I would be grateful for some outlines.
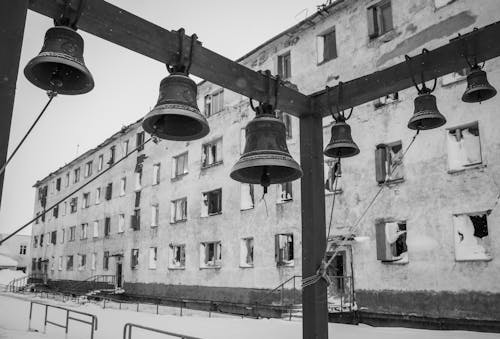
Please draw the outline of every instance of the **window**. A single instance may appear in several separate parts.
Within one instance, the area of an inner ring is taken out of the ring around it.
[[[106,187],[105,199],[109,201],[110,199],[111,201],[112,195],[112,183],[108,183]]]
[[[96,262],[97,252],[96,254],[95,252],[91,254],[91,270],[96,270]]]
[[[64,217],[67,213],[67,208],[68,204],[65,200],[62,214]]]
[[[200,268],[220,268],[222,261],[222,253],[221,241],[215,242],[205,242],[200,244]]]
[[[379,184],[402,181],[404,177],[403,150],[401,140],[396,142],[387,144],[380,144],[376,146],[375,154],[376,176],[376,180]]]
[[[72,271],[73,269],[73,255],[69,255],[67,256],[66,265],[66,270],[68,271]]]
[[[254,206],[255,201],[254,200],[254,185],[252,184],[242,183],[241,186],[241,198],[240,209],[243,210],[252,209]]]
[[[39,222],[39,220],[40,212],[36,212],[36,215],[35,224],[38,224]]]
[[[61,238],[60,236],[61,241],[59,242],[64,243],[65,239],[65,229],[61,229]]]
[[[83,223],[82,225],[81,223],[81,237],[80,239],[82,240],[87,239],[88,235],[88,225],[87,223]]]
[[[110,148],[110,155],[109,159],[107,163],[109,166],[113,165],[115,161],[115,155],[116,151],[115,153],[116,148],[117,147],[113,146],[111,147]]]
[[[88,193],[83,193],[83,197],[82,208],[84,209],[89,207],[90,203],[90,193],[86,192]]]
[[[145,135],[144,132],[140,132],[136,134],[136,147],[138,152],[142,151],[144,148],[143,144],[145,139]]]
[[[93,222],[93,237],[96,238],[99,236],[99,224],[97,220]]]
[[[292,138],[292,120],[291,116],[287,114],[282,112],[278,112],[277,117],[283,122],[285,126],[285,132],[286,138],[287,140]]]
[[[77,211],[78,198],[77,197],[73,197],[70,202],[70,212],[72,213],[76,213]]]
[[[204,144],[202,147],[202,168],[222,163],[222,139],[218,139],[210,143]]]
[[[329,158],[324,160],[324,167],[325,189],[325,194],[338,194],[342,193],[342,189],[340,185],[341,169],[337,159],[331,159]],[[335,183],[335,177],[336,177],[339,182]]]
[[[473,123],[454,128],[448,130],[447,136],[448,156],[448,165],[449,171],[457,171],[465,169],[472,166],[478,165],[482,163],[481,149],[479,133],[478,122]]]
[[[105,237],[109,237],[111,230],[111,219],[110,217],[106,217],[105,219],[104,228],[104,235]]]
[[[104,251],[103,256],[103,270],[108,270],[109,268],[109,251]]]
[[[61,189],[61,178],[57,178],[56,181],[56,190],[58,193]]]
[[[47,206],[46,205],[46,200],[48,188],[47,186],[43,186],[45,187],[40,187],[38,191],[38,198],[40,202],[40,206],[43,207]]]
[[[80,178],[80,168],[76,168],[75,170],[74,168],[74,183],[75,183],[79,182]]]
[[[131,269],[136,269],[138,265],[139,261],[139,249],[132,249],[131,252]]]
[[[246,130],[245,128],[241,128],[240,131],[240,155],[244,153],[245,148],[246,144]]]
[[[124,196],[125,195],[126,187],[126,177],[124,177],[120,179],[120,196]]]
[[[33,247],[36,248],[37,248],[38,244],[38,236],[34,236],[33,239]]]
[[[88,177],[92,175],[92,173],[93,161],[90,161],[86,163],[84,169],[84,177]]]
[[[103,169],[104,157],[103,155],[99,155],[98,160],[98,171],[101,171]]]
[[[56,205],[53,210],[53,216],[54,218],[58,218],[59,212],[59,205]]]
[[[254,239],[251,237],[247,238],[245,238],[241,239],[240,250],[240,267],[253,267],[254,263]]]
[[[119,214],[118,225],[118,233],[122,233],[124,232],[125,224],[125,214]]]
[[[58,258],[58,270],[61,271],[62,271],[63,267],[63,258],[64,257],[60,256]]]
[[[22,255],[26,255],[27,247],[28,246],[23,244],[21,245],[20,246],[19,254]]]
[[[321,35],[317,36],[317,60],[318,64],[331,60],[337,57],[336,38],[336,32],[334,28]]]
[[[367,9],[368,21],[368,28],[369,38],[373,39],[386,33],[393,29],[393,25],[391,4],[391,0],[383,0]]]
[[[76,232],[76,226],[71,226],[69,229],[69,241],[73,241],[75,240]]]
[[[223,110],[224,108],[224,94],[223,90],[220,90],[212,94],[206,95],[204,99],[205,115],[208,117]]]
[[[134,205],[136,208],[140,207],[141,195],[141,191],[137,191],[139,192],[135,192],[135,201]]]
[[[70,183],[70,172],[67,172],[65,175],[65,186],[68,187]]]
[[[278,75],[279,75],[281,79],[287,79],[291,77],[291,57],[290,52],[285,53],[285,54],[278,56]]]
[[[157,267],[157,247],[150,247],[149,250],[149,269],[156,269]]]
[[[374,101],[374,105],[375,109],[380,108],[387,105],[397,101],[399,100],[399,96],[398,92],[393,92],[395,93],[391,93],[383,97],[381,97]]]
[[[381,221],[376,224],[376,236],[377,256],[377,260],[384,262],[400,264],[408,263],[407,234],[406,221]]]
[[[79,262],[78,266],[78,270],[84,270],[86,267],[86,255],[84,254],[79,254],[78,256]]]
[[[99,188],[96,188],[96,192],[95,196],[96,194],[95,204],[99,204],[100,203],[101,195],[101,187],[97,187]]]
[[[176,178],[184,175],[188,173],[188,154],[187,152],[172,158],[174,159],[173,160],[172,165],[172,178]]]
[[[275,234],[275,256],[276,262],[278,266],[294,266],[294,253],[293,238],[293,234]]]
[[[135,174],[135,190],[140,190],[142,187],[142,168],[140,171],[136,171]]]
[[[492,260],[490,239],[488,229],[488,215],[490,211],[486,212],[454,215],[453,218],[454,230],[455,260],[458,261]]]
[[[57,243],[57,231],[52,231],[50,234],[50,243],[54,245],[58,244]]]
[[[203,193],[202,196],[201,216],[204,217],[208,216],[222,213],[222,193],[221,189],[217,189],[212,191]]]
[[[185,266],[185,245],[183,244],[171,244],[169,245],[170,249],[170,263],[169,268],[184,268]]]
[[[32,258],[32,264],[31,269],[32,271],[36,271],[37,267],[37,262],[36,258]]]
[[[183,198],[172,201],[171,200],[170,222],[173,223],[187,220],[187,198]]]
[[[292,182],[287,182],[283,183],[277,184],[277,203],[281,203],[294,200],[293,199],[292,188]]]
[[[128,154],[129,146],[129,142],[130,141],[127,140],[123,141],[122,145],[123,149],[123,156],[127,155]]]
[[[156,185],[160,183],[160,163],[158,163],[153,165],[153,185]]]
[[[135,209],[133,215],[131,215],[131,228],[135,231],[141,230],[140,229],[140,209]]]
[[[152,207],[151,212],[152,210],[151,219],[151,227],[156,227],[158,226],[159,218],[159,206],[156,204],[155,204],[150,207]]]

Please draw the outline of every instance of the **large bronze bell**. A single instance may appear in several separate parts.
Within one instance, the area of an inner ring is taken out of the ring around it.
[[[271,184],[283,183],[295,180],[302,176],[302,171],[299,165],[291,156],[288,150],[286,142],[286,132],[284,123],[275,116],[273,107],[267,104],[263,104],[256,109],[257,116],[246,126],[246,143],[243,155],[241,157],[231,170],[230,177],[239,182],[253,184],[260,184],[266,189]]]
[[[431,94],[429,90],[424,90],[418,94],[414,101],[414,105],[415,107],[413,116],[410,119],[408,123],[408,128],[415,130],[427,130],[437,128],[445,124],[446,120],[445,118],[439,111],[436,104],[436,97]]]
[[[160,84],[160,92],[158,101],[154,109],[145,116],[142,123],[144,130],[151,134],[155,135],[162,139],[181,141],[186,141],[198,139],[206,136],[209,132],[209,126],[207,120],[199,111],[196,100],[197,96],[197,87],[194,81],[188,77],[185,73],[175,72],[163,79]]]
[[[351,129],[349,125],[344,121],[336,121],[332,127],[331,132],[331,139],[329,143],[324,150],[324,154],[329,157],[336,158],[342,158],[351,157],[358,154],[360,151],[358,147],[352,138],[351,133]]]
[[[64,26],[56,26],[47,30],[43,46],[41,52],[26,65],[24,72],[27,79],[36,86],[44,90],[51,90],[61,94],[73,95],[86,93],[93,89],[94,83],[92,76],[90,72],[85,65],[83,57],[84,43],[82,38],[74,29]]]
[[[467,88],[464,93],[462,97],[462,101],[469,103],[481,102],[489,99],[496,95],[497,92],[495,88],[488,83],[486,72],[480,69],[481,68],[477,66],[472,68],[467,76]]]

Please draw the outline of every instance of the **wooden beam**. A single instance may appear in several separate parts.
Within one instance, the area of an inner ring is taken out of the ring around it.
[[[78,23],[79,29],[166,64],[174,64],[178,59],[178,35],[176,31],[169,31],[102,0],[87,0]],[[270,90],[266,92],[266,86],[267,78],[263,75],[203,47],[199,44],[195,44],[193,58],[190,73],[233,91],[259,101],[266,101],[269,93],[274,93],[275,83],[270,83]],[[303,112],[310,112],[310,101],[308,97],[293,89],[281,85],[279,89],[279,100],[278,107],[283,111],[298,116]],[[57,17],[60,13],[59,1],[49,0],[29,0],[29,9],[51,18]],[[184,39],[185,52],[184,56],[189,55],[191,40],[187,35]]]
[[[416,76],[416,81],[420,83],[420,75],[423,71],[425,81],[429,81],[447,74],[461,70],[467,66],[463,53],[467,53],[471,61],[474,55],[479,63],[500,56],[500,21],[467,34],[458,39],[454,39],[447,44],[434,50],[411,57],[411,65],[412,71]],[[407,63],[402,62],[389,68],[343,83],[342,87],[343,97],[340,109],[354,107],[395,92],[403,90],[413,86]],[[329,115],[327,95],[325,89],[311,95],[313,110],[323,116]],[[336,108],[338,100],[338,86],[330,88],[330,103],[332,112],[337,112]]]
[[[322,261],[326,248],[325,196],[324,191],[323,146],[322,119],[320,115],[304,114],[300,121],[300,146],[301,166],[304,174],[301,180],[301,206],[302,228],[302,279],[314,276]],[[302,288],[303,324],[303,338],[328,339],[328,331],[327,286],[323,278],[314,284]]]
[[[2,53],[0,53],[0,168],[6,161],[9,141],[11,122],[13,110],[20,57],[28,4],[28,0],[18,0],[14,1],[0,1],[0,45],[2,49]],[[1,205],[4,178],[4,172],[0,176],[0,203]]]

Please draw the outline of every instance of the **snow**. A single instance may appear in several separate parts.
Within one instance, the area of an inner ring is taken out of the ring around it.
[[[13,280],[19,278],[24,277],[27,275],[21,271],[7,269],[3,269],[1,270],[0,271],[0,285],[6,285]]]
[[[17,261],[5,255],[0,254],[0,267],[17,267],[18,264]]]
[[[89,303],[82,305],[71,302],[64,303],[51,300],[34,298],[30,294],[18,295],[3,293],[0,297],[0,305],[10,311],[0,313],[0,338],[13,339],[38,338],[64,339],[64,329],[48,324],[44,335],[43,326],[44,306],[34,305],[31,327],[40,332],[27,332],[29,307],[28,299],[34,299],[43,303],[56,304],[79,311],[94,314],[98,317],[98,329],[95,333],[94,338],[98,339],[121,338],[124,324],[130,322],[181,334],[194,336],[204,339],[256,339],[298,339],[302,338],[302,322],[276,319],[244,319],[233,316],[214,314],[209,318],[207,312],[185,310],[183,317],[172,315],[179,309],[162,307],[160,311],[161,315],[152,314],[153,308],[139,312],[135,311],[135,305],[128,305],[131,309],[123,310],[104,308],[100,305]],[[378,328],[362,325],[329,324],[329,338],[342,339],[418,339],[422,338],[431,339],[491,339],[499,337],[497,333],[482,333],[462,331],[441,331],[398,328]],[[70,321],[68,338],[90,338],[89,325]],[[48,320],[64,324],[65,312],[50,308]],[[148,333],[134,328],[133,338],[166,338],[166,336]]]

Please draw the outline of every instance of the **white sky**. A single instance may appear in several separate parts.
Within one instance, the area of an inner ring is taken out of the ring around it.
[[[32,218],[35,194],[32,184],[73,159],[78,155],[96,146],[125,125],[140,119],[156,104],[160,80],[168,74],[164,65],[135,53],[80,31],[85,41],[84,59],[94,78],[95,88],[89,93],[78,96],[57,96],[51,105],[6,169],[0,217],[0,233],[10,233]],[[244,1],[226,0],[200,1],[186,0],[182,1],[160,0],[111,0],[109,2],[167,29],[174,30],[184,27],[188,35],[196,33],[203,46],[232,59],[237,59],[259,45],[315,12],[317,6],[327,0],[262,0]],[[23,70],[28,61],[39,53],[46,30],[52,26],[52,20],[29,11],[25,30],[9,145],[9,155],[36,117],[48,99],[45,93],[28,82],[24,76]],[[30,234],[32,229],[28,227],[21,233]]]

